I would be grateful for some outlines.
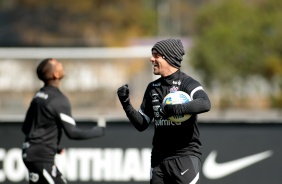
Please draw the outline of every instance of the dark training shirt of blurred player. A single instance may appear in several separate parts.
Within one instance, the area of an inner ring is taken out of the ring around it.
[[[44,82],[44,86],[37,91],[34,96],[27,111],[25,119],[22,126],[22,130],[25,135],[25,138],[22,149],[22,158],[29,172],[29,184],[48,184],[52,183],[57,184],[65,184],[67,182],[54,163],[55,155],[62,152],[63,148],[59,146],[63,130],[69,139],[83,140],[103,136],[105,127],[94,126],[92,129],[85,130],[77,128],[75,120],[72,118],[70,101],[68,99],[59,89],[61,80],[64,76],[64,69],[62,64],[55,59],[51,58],[47,58],[40,62],[37,68],[37,75],[40,80]]]

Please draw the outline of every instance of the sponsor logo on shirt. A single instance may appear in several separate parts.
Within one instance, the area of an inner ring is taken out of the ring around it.
[[[159,83],[153,83],[152,86],[155,87],[161,86],[161,85],[160,81]]]
[[[34,97],[35,98],[42,98],[46,100],[47,98],[48,100],[48,94],[47,94],[43,92],[37,92]]]
[[[168,119],[156,119],[155,121],[155,125],[156,127],[163,126],[176,126],[181,125],[181,122],[173,122]]]
[[[179,80],[177,81],[173,81],[172,84],[177,85],[181,85],[181,81]]]

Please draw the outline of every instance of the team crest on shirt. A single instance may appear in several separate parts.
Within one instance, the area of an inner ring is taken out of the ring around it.
[[[179,88],[174,86],[168,90],[171,92],[169,93],[173,92],[178,91]]]

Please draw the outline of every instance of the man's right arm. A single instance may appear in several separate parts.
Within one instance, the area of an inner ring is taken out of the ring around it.
[[[76,123],[71,114],[71,107],[69,102],[67,98],[66,97],[64,98],[60,97],[59,99],[53,101],[53,107],[62,126],[67,137],[71,139],[80,140],[103,136],[105,131],[105,127],[94,126],[90,129],[82,129],[77,127]]]
[[[118,96],[122,106],[127,116],[130,121],[139,132],[143,131],[149,126],[150,120],[144,116],[140,111],[135,110],[133,106],[132,106],[130,102],[129,91],[128,84],[121,86],[117,91]]]
[[[130,105],[125,108],[124,109],[125,112],[127,116],[130,121],[139,132],[144,131],[148,127],[150,122],[148,122],[146,118],[139,112],[141,111],[137,111],[131,106],[133,105]]]
[[[66,114],[62,113],[60,113],[60,120],[63,128],[65,132],[67,137],[71,139],[79,140],[88,139],[96,137],[99,137],[104,135],[105,129],[104,127],[95,126],[90,129],[81,129],[76,126],[76,123],[74,119],[70,116]]]

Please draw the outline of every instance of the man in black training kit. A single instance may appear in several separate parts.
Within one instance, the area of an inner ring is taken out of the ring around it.
[[[150,60],[153,66],[153,74],[162,76],[147,86],[139,112],[134,109],[130,102],[128,85],[124,85],[119,88],[117,92],[120,101],[127,116],[136,129],[140,131],[144,131],[148,127],[150,122],[154,119],[155,129],[152,145],[153,145],[151,156],[151,173],[150,184],[199,184],[200,180],[201,160],[200,161],[201,151],[201,143],[199,139],[199,132],[197,122],[197,114],[209,111],[211,107],[210,101],[207,95],[204,91],[200,83],[191,77],[180,71],[181,62],[185,53],[180,39],[168,39],[157,42],[152,49],[152,56]],[[186,104],[166,105],[162,105],[162,101],[167,94],[174,91],[185,91],[193,100]],[[186,114],[191,114],[190,118],[184,122],[178,123],[171,122],[168,117],[175,115],[183,115]]]
[[[25,140],[23,144],[23,150],[22,154],[23,160],[29,172],[29,184],[63,184],[67,183],[60,172],[55,165],[54,161],[56,153],[60,153],[63,149],[58,146],[60,142],[63,129],[68,138],[79,140],[97,137],[104,135],[104,128],[102,127],[95,126],[91,129],[85,130],[79,129],[76,125],[75,121],[72,117],[71,112],[71,106],[68,99],[59,89],[60,82],[64,75],[64,70],[62,64],[55,59],[49,58],[41,61],[37,68],[37,77],[44,82],[44,86],[35,94],[31,102],[22,127],[22,130],[25,135]]]

